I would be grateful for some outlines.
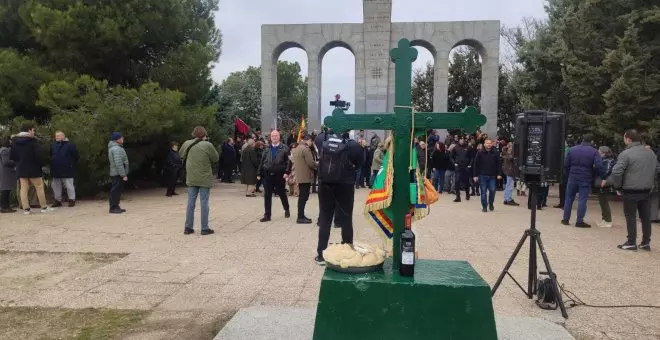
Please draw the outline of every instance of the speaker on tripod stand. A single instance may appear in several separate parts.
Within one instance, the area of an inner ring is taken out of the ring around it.
[[[563,167],[564,144],[565,138],[565,114],[534,110],[518,114],[516,118],[516,131],[514,149],[514,153],[517,157],[517,177],[528,185],[531,202],[531,212],[530,227],[524,231],[523,235],[493,287],[491,295],[493,296],[507,274],[525,294],[530,299],[537,295],[537,306],[546,309],[555,309],[559,307],[564,318],[569,318],[559,290],[556,275],[552,269],[541,239],[540,232],[536,229],[537,193],[539,186],[560,181]],[[527,291],[519,284],[509,271],[511,266],[528,237],[529,238],[528,281]],[[548,275],[547,279],[537,278],[537,245],[547,270],[539,274]]]

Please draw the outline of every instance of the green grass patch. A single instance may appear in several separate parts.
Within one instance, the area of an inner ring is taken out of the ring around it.
[[[0,332],[0,339],[74,339],[78,340],[111,339],[134,328],[148,315],[151,311],[131,310],[89,309],[36,308],[29,307],[2,307],[0,311],[0,325],[2,325]]]

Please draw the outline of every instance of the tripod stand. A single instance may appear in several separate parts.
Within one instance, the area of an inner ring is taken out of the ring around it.
[[[492,289],[491,296],[494,296],[505,275],[509,275],[519,288],[526,294],[529,299],[533,298],[535,288],[538,283],[536,278],[537,266],[537,253],[536,248],[537,244],[542,256],[548,275],[550,279],[555,302],[559,307],[564,318],[569,318],[559,290],[556,275],[552,270],[548,257],[541,240],[540,233],[536,228],[537,197],[538,183],[530,184],[531,212],[531,221],[530,228],[524,231],[524,233]],[[509,270],[520,250],[529,236],[530,241],[530,245],[528,269],[528,287],[526,291],[510,273]]]

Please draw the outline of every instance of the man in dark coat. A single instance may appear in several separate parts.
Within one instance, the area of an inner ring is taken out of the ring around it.
[[[466,191],[466,199],[470,200],[470,173],[472,165],[472,154],[467,148],[465,139],[461,138],[458,145],[453,148],[451,155],[452,162],[454,163],[456,180],[455,181],[455,188],[456,198],[453,202],[461,202],[460,193],[461,187],[464,187]]]
[[[267,222],[271,220],[272,206],[272,200],[273,194],[277,194],[280,198],[285,212],[285,219],[290,217],[289,203],[285,190],[285,182],[291,172],[291,163],[289,157],[290,153],[288,147],[283,144],[280,139],[280,134],[278,130],[273,130],[270,135],[271,145],[264,150],[260,163],[258,173],[263,173],[264,179],[264,200],[265,210],[264,215],[260,222]]]
[[[29,191],[30,185],[34,186],[42,212],[48,212],[53,210],[47,206],[45,195],[42,168],[45,164],[43,151],[35,137],[36,129],[32,123],[25,123],[21,128],[21,132],[17,135],[13,137],[13,146],[11,149],[10,159],[15,162],[17,175],[20,182],[20,194],[21,204],[26,215],[31,213],[29,198]]]
[[[55,132],[55,139],[51,144],[50,154],[51,156],[51,171],[52,181],[51,183],[55,200],[53,207],[62,207],[62,193],[63,187],[66,188],[69,203],[69,207],[74,207],[76,199],[74,181],[76,166],[79,159],[79,154],[76,147],[65,135],[62,131]]]
[[[420,173],[425,174],[427,174],[427,165],[429,164],[428,159],[430,155],[431,155],[433,151],[427,151],[427,145],[424,141],[420,141],[417,147],[417,159],[419,167]]]
[[[222,166],[223,170],[222,181],[224,183],[233,183],[232,176],[234,168],[235,170],[237,157],[236,156],[236,151],[234,147],[234,142],[232,138],[230,138],[222,145]]]
[[[241,157],[242,161],[241,166],[241,183],[246,185],[246,197],[255,197],[256,186],[257,182],[258,170],[260,160],[258,152],[255,148],[255,141],[251,137],[247,142],[247,146],[242,151]]]
[[[590,228],[591,226],[583,221],[587,210],[587,200],[593,185],[593,177],[594,171],[601,168],[601,158],[598,152],[592,145],[592,134],[586,134],[583,138],[581,144],[571,148],[565,158],[565,175],[568,175],[563,218],[561,223],[565,225],[569,225],[573,203],[577,194],[579,193],[577,213],[577,218],[575,226],[581,228]],[[601,178],[606,178],[604,174]]]
[[[167,187],[166,194],[167,197],[171,197],[174,195],[178,195],[175,191],[177,181],[182,168],[183,168],[183,163],[179,154],[179,144],[174,141],[170,143],[170,149],[168,152],[167,160],[163,171]]]
[[[493,146],[493,142],[488,138],[484,143],[484,148],[477,152],[473,164],[474,182],[478,182],[480,185],[480,189],[482,208],[482,212],[493,211],[494,209],[494,203],[496,190],[496,179],[500,179],[502,169],[501,165],[500,154]]]

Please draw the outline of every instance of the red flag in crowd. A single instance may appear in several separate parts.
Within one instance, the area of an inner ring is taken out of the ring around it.
[[[249,126],[243,121],[239,118],[237,117],[235,120],[235,135],[239,135],[247,136],[247,135],[249,131]]]

